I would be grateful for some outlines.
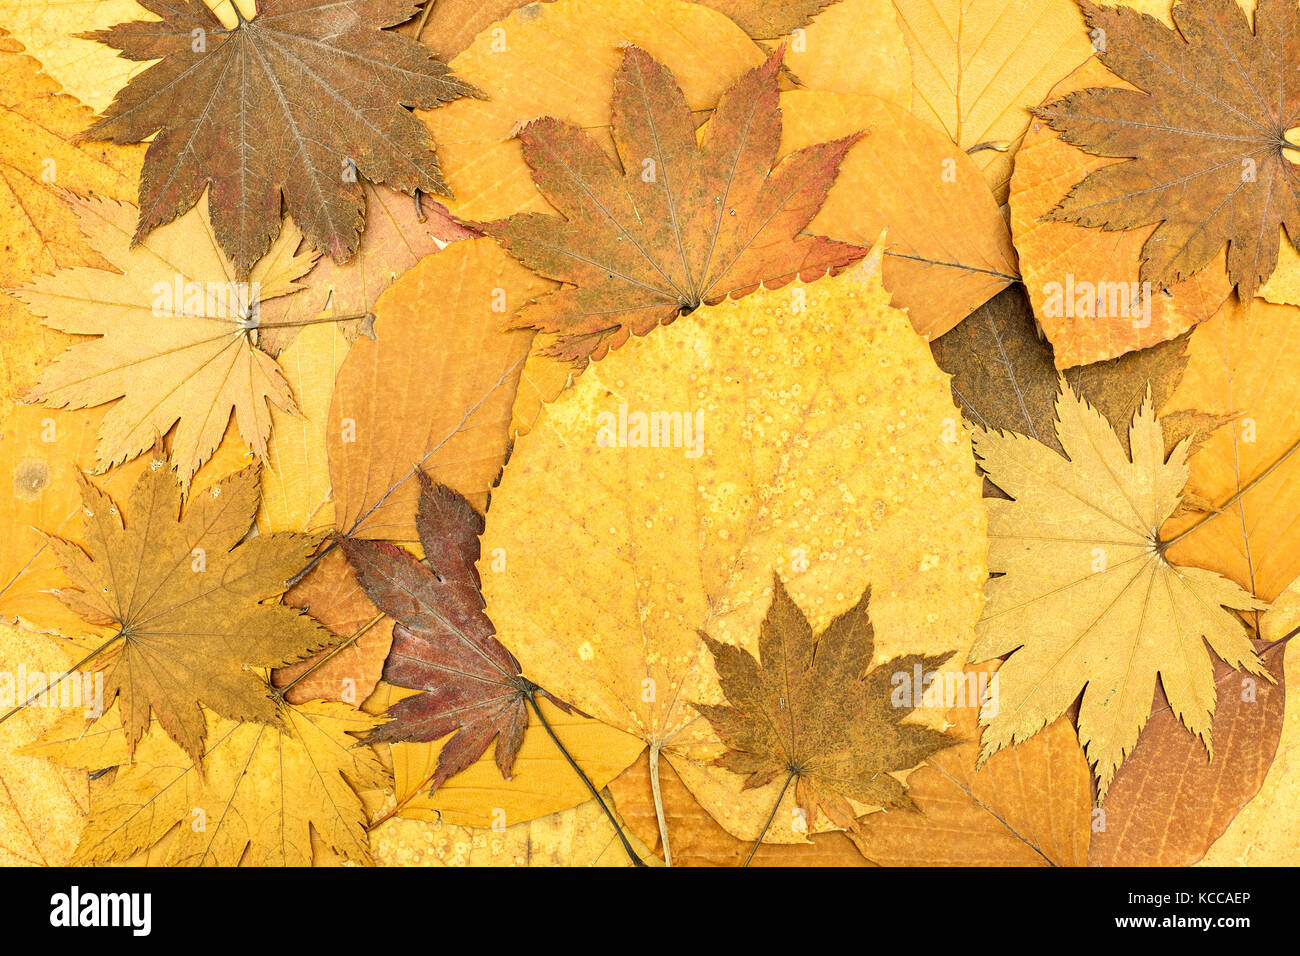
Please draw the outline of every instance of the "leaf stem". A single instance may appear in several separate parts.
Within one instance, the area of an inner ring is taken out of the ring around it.
[[[27,700],[17,705],[0,717],[0,723],[4,722],[33,703],[37,699],[59,685],[80,668],[95,658],[112,645],[125,636],[125,630],[119,630],[119,632],[78,662],[41,690],[29,696]]]
[[[338,654],[352,645],[386,616],[381,612],[363,625],[348,638],[344,641],[330,648],[328,652],[315,660],[300,674],[284,686],[272,689],[274,696],[283,700],[288,691]]]
[[[415,37],[417,41],[421,40],[426,25],[433,8],[437,0],[428,0],[425,4],[416,30]]]
[[[659,758],[661,750],[657,743],[652,743],[649,750],[649,771],[653,798],[656,814],[656,819],[660,834],[660,841],[664,852],[665,866],[672,867],[671,847],[662,798],[659,774]]]
[[[646,865],[632,848],[620,824],[616,819],[596,788],[562,743],[538,704],[536,697],[539,686],[524,678],[523,682],[524,694],[545,729],[566,760],[596,800],[615,831],[624,849],[633,865],[642,867]]]
[[[771,812],[743,865],[746,869],[750,864],[770,827],[789,787],[796,775],[795,771],[791,770],[774,804]]]

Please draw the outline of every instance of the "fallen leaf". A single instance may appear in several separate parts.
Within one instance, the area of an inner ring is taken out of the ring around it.
[[[471,0],[438,0],[431,10],[426,3],[427,14],[423,13],[395,30],[418,39],[442,62],[449,62],[470,45],[479,34],[517,10],[523,9],[520,19],[525,22],[534,15],[528,10],[549,0]]]
[[[420,472],[421,493],[416,523],[425,556],[424,563],[403,549],[387,543],[344,538],[338,540],[362,588],[375,605],[397,622],[392,631],[393,646],[382,675],[390,684],[422,691],[395,704],[386,713],[391,719],[368,736],[367,743],[418,741],[428,742],[452,735],[440,752],[438,767],[430,783],[430,792],[477,761],[494,742],[496,762],[503,778],[509,779],[529,719],[528,706],[538,689],[522,675],[517,661],[495,636],[493,625],[484,612],[477,569],[483,520],[466,499]]]
[[[391,286],[376,304],[376,340],[359,339],[352,347],[336,380],[328,425],[328,452],[338,530],[349,536],[415,543],[414,521],[419,488],[413,477],[421,470],[464,495],[482,511],[505,459],[513,394],[532,339],[528,331],[499,331],[513,308],[553,287],[514,262],[489,239],[457,242],[423,260]]]
[[[1049,215],[1072,186],[1086,175],[1116,162],[1092,156],[1069,144],[1045,121],[1035,118],[1016,157],[1010,197],[1011,224],[1022,273],[1039,324],[1053,345],[1056,365],[1062,369],[1108,359],[1170,339],[1211,317],[1231,292],[1224,259],[1163,290],[1153,285],[1144,286],[1140,275],[1142,248],[1156,227],[1114,233],[1061,221]],[[1052,88],[1047,99],[1055,100],[1081,89],[1109,84],[1124,85],[1093,58]]]
[[[373,323],[373,309],[380,295],[400,276],[426,256],[434,253],[450,242],[472,237],[475,233],[455,222],[442,204],[422,196],[418,215],[415,200],[395,190],[363,183],[368,221],[355,255],[342,265],[329,258],[320,259],[304,279],[304,290],[296,295],[266,302],[261,311],[264,327],[260,342],[263,349],[277,357],[298,332],[298,325],[330,321],[351,340]]]
[[[1300,157],[1286,137],[1300,122],[1300,91],[1286,65],[1300,56],[1300,11],[1288,0],[1260,0],[1255,11],[1254,26],[1234,0],[1203,0],[1173,4],[1174,29],[1149,16],[1121,7],[1100,7],[1087,0],[1077,0],[1090,28],[1105,38],[1096,55],[1107,68],[1137,89],[1102,87],[1078,90],[1039,108],[1036,113],[1068,142],[1097,156],[1125,158],[1093,172],[1072,188],[1048,218],[1115,231],[1155,225],[1142,248],[1141,279],[1163,289],[1212,264],[1226,245],[1229,281],[1247,299],[1271,276],[1277,261],[1280,230],[1300,231],[1300,211],[1295,194],[1300,178],[1291,167]]]
[[[132,21],[82,35],[120,51],[127,60],[158,61],[130,80],[86,136],[124,144],[152,139],[144,160],[136,241],[189,210],[211,186],[214,238],[242,279],[267,251],[279,231],[281,200],[310,243],[342,262],[357,250],[365,206],[359,176],[405,191],[447,192],[431,137],[404,107],[428,108],[478,91],[449,75],[447,68],[416,42],[381,28],[408,20],[417,6],[410,0],[378,0],[358,6],[322,0],[264,0],[250,19],[236,5],[237,24],[228,27],[200,0],[177,5],[159,0],[146,0],[142,5],[162,19]]]
[[[97,648],[109,654],[96,663],[104,672],[104,707],[120,696],[127,750],[132,753],[155,715],[162,730],[198,762],[203,751],[204,719],[201,704],[232,720],[275,721],[278,709],[249,666],[273,666],[299,659],[327,642],[327,632],[291,607],[258,602],[283,591],[286,580],[299,571],[318,542],[316,538],[294,534],[261,535],[242,542],[258,508],[258,468],[250,467],[217,483],[181,510],[181,491],[175,473],[155,459],[136,482],[123,514],[109,496],[82,478],[82,499],[86,515],[84,548],[61,538],[46,536],[72,584],[57,595],[88,622],[118,629]]]
[[[782,154],[820,142],[865,131],[866,135],[849,150],[822,206],[807,228],[810,232],[868,247],[888,228],[883,279],[895,306],[906,309],[915,329],[928,339],[941,335],[1015,279],[1018,271],[1007,224],[975,164],[958,147],[898,106],[870,96],[796,91],[781,95],[783,121]]]
[[[978,482],[946,381],[902,312],[891,308],[879,278],[879,253],[873,253],[874,273],[846,274],[704,308],[590,366],[518,442],[488,514],[482,553],[502,558],[502,571],[483,574],[489,616],[528,677],[585,712],[649,745],[655,762],[662,752],[708,811],[733,835],[753,840],[774,803],[774,788],[739,793],[739,778],[708,765],[720,752],[716,736],[687,703],[721,701],[697,632],[752,650],[777,571],[818,630],[872,584],[877,649],[881,658],[965,652],[980,605],[984,547]],[[786,818],[773,827],[772,839],[802,842]],[[650,414],[656,415],[657,449],[648,432]],[[903,390],[912,398],[902,407],[892,397]],[[557,595],[556,575],[571,583]]]
[[[616,867],[632,865],[598,803],[593,799],[575,807],[531,821],[480,829],[439,822],[394,818],[375,829],[370,836],[375,862],[382,866],[417,866]],[[645,861],[655,861],[653,853],[633,840],[634,851]]]
[[[695,799],[668,762],[659,764],[658,788],[675,866],[742,866],[754,848],[752,841],[740,841],[718,825]],[[656,809],[654,786],[651,780],[648,753],[643,753],[637,761],[609,784],[608,790],[626,830],[652,853],[663,855]],[[805,844],[760,844],[748,865],[752,867],[779,866],[862,867],[871,865],[842,831],[811,834]]]
[[[912,77],[911,58],[892,0],[839,0],[825,7],[809,24],[787,31],[785,66],[807,90],[874,95],[906,109],[912,104]]]
[[[989,566],[988,601],[970,658],[974,663],[1011,654],[999,671],[1000,702],[982,713],[983,758],[1029,737],[1064,713],[1082,692],[1077,729],[1098,782],[1100,801],[1147,721],[1157,676],[1182,724],[1211,748],[1211,721],[1217,697],[1209,649],[1232,666],[1267,675],[1240,620],[1230,611],[1266,608],[1230,580],[1208,571],[1169,563],[1160,540],[1160,527],[1178,504],[1188,473],[1186,440],[1166,456],[1163,432],[1148,399],[1129,428],[1131,455],[1124,452],[1112,426],[1065,383],[1057,403],[1057,435],[1068,459],[1026,436],[1000,431],[976,432],[975,451],[991,481],[1011,497],[1009,501],[989,499]]]
[[[996,681],[980,682],[989,669],[968,669],[957,677],[959,681],[951,690],[945,681],[942,696],[951,703],[949,735],[966,741],[933,755],[907,779],[909,794],[920,813],[877,812],[863,817],[850,837],[869,860],[889,866],[1083,866],[1088,856],[1092,811],[1091,773],[1070,721],[1062,717],[1028,741],[993,755],[980,766],[977,721],[982,696],[989,693],[997,701]]]
[[[70,709],[89,714],[95,706],[93,678],[88,682],[77,672],[48,695],[0,724],[0,864],[7,866],[66,866],[76,846],[76,837],[89,807],[88,785],[84,774],[53,766],[46,761],[20,753],[20,748],[50,729]],[[70,668],[74,661],[67,642],[5,625],[0,628],[0,714],[8,711]]]
[[[27,398],[58,408],[83,408],[116,402],[103,420],[96,456],[99,471],[144,453],[175,426],[170,452],[185,487],[218,446],[232,415],[247,446],[265,459],[271,405],[296,414],[293,398],[275,361],[255,344],[259,302],[295,292],[295,281],[310,267],[311,257],[293,255],[300,236],[290,224],[244,283],[236,282],[231,265],[214,244],[205,204],[132,247],[129,224],[134,208],[122,203],[75,199],[74,204],[87,239],[121,272],[85,267],[70,268],[28,284],[14,293],[52,329],[96,338],[75,344],[44,371]]]
[[[1294,866],[1300,863],[1300,822],[1292,811],[1300,794],[1300,711],[1296,698],[1300,682],[1300,654],[1296,653],[1293,641],[1300,623],[1300,585],[1293,585],[1278,598],[1272,609],[1261,617],[1261,638],[1284,646],[1284,681],[1287,691],[1284,722],[1274,758],[1257,795],[1235,816],[1225,832],[1210,848],[1198,865],[1217,866]]]
[[[486,829],[505,821],[509,826],[577,807],[592,796],[540,722],[530,722],[515,758],[512,778],[504,781],[493,754],[485,753],[479,760],[429,794],[446,739],[428,743],[394,743],[388,747],[394,775],[393,801],[376,816],[375,827],[394,817]],[[565,713],[543,696],[537,702],[551,729],[596,788],[603,788],[644,750],[643,741],[576,712]],[[380,713],[415,692],[382,683],[364,706],[368,713]]]
[[[1200,859],[1262,785],[1272,763],[1284,722],[1285,677],[1281,666],[1283,644],[1259,650],[1260,659],[1272,673],[1281,675],[1276,685],[1236,671],[1215,659],[1214,678],[1218,692],[1211,732],[1216,754],[1212,760],[1201,742],[1184,730],[1163,692],[1158,690],[1152,713],[1135,748],[1116,775],[1106,798],[1104,826],[1096,831],[1089,850],[1089,864],[1105,866],[1187,866]]]
[[[1006,200],[1014,156],[1031,117],[1027,108],[1040,101],[1052,85],[1092,55],[1093,50],[1075,0],[893,0],[912,59],[913,113],[945,133],[964,151],[989,143],[997,147],[975,150],[972,158],[982,169],[999,203]]]
[[[144,150],[140,148],[72,142],[93,114],[70,96],[59,93],[59,87],[5,30],[0,29],[0,81],[7,92],[0,107],[0,200],[7,212],[0,224],[0,245],[6,252],[0,263],[0,290],[9,291],[43,273],[77,266],[108,267],[108,263],[89,246],[78,225],[74,210],[64,200],[64,186],[114,199],[132,198]],[[67,342],[61,335],[39,328],[10,295],[0,295],[0,334],[5,344],[5,359],[0,374],[0,398],[12,398],[30,385],[37,373]]]
[[[953,742],[936,730],[902,721],[912,714],[919,700],[900,703],[894,692],[897,674],[933,673],[951,656],[906,655],[874,665],[874,634],[868,611],[870,589],[818,634],[776,575],[771,604],[759,628],[757,659],[742,647],[720,642],[700,632],[710,652],[726,704],[694,704],[728,748],[715,764],[745,777],[744,789],[763,787],[784,776],[782,794],[793,781],[796,803],[812,826],[820,813],[850,832],[856,829],[856,813],[849,801],[889,809],[916,810],[905,785],[890,774],[911,769]]]
[[[519,135],[537,187],[562,217],[526,212],[480,227],[534,272],[569,285],[517,311],[512,323],[558,335],[547,353],[572,360],[598,359],[627,341],[696,308],[764,285],[775,288],[796,277],[809,280],[858,259],[864,250],[801,232],[817,211],[856,135],[802,149],[775,165],[782,130],[777,85],[780,53],[742,77],[722,95],[699,144],[689,105],[669,71],[640,48],[628,46],[613,85],[614,135],[620,162],[612,162],[596,141],[574,125],[549,117],[530,123]]]
[[[837,0],[698,0],[704,5],[724,14],[752,37],[760,39],[775,39],[789,34],[796,29],[808,26],[819,13],[835,4]]]
[[[419,115],[434,134],[446,179],[457,198],[446,201],[449,209],[461,219],[487,221],[525,212],[555,212],[534,184],[516,134],[523,125],[540,117],[551,117],[577,126],[598,139],[612,157],[610,91],[626,45],[637,46],[672,73],[693,113],[714,108],[723,92],[745,72],[765,62],[764,52],[726,17],[701,5],[680,0],[603,0],[600,4],[571,0],[525,6],[479,37],[452,62],[454,73],[484,92],[487,99],[464,99]]]
[[[1300,381],[1284,371],[1300,360],[1300,308],[1255,300],[1248,308],[1231,299],[1215,318],[1198,327],[1189,339],[1189,365],[1180,385],[1164,409],[1165,416],[1191,409],[1236,419],[1231,426],[1218,430],[1192,459],[1187,494],[1203,504],[1200,510],[1174,517],[1162,531],[1172,561],[1222,573],[1265,602],[1276,598],[1300,573],[1300,543],[1289,524],[1300,509],[1300,456]]]
[[[89,772],[119,766],[110,786],[96,794],[72,864],[125,860],[157,843],[176,827],[164,862],[168,866],[302,866],[312,864],[311,831],[336,853],[359,863],[370,863],[364,809],[356,789],[380,786],[385,775],[372,749],[358,746],[357,738],[375,727],[375,718],[337,703],[315,702],[300,706],[279,705],[280,716],[275,725],[227,720],[207,710],[202,715],[208,725],[201,771],[155,724],[147,731],[127,766],[128,748],[116,708],[88,728],[69,721],[24,752]]]

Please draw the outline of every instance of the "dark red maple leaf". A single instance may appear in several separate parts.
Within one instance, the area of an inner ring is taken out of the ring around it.
[[[801,232],[818,212],[856,135],[798,150],[776,165],[782,129],[777,81],[782,51],[742,77],[722,95],[699,144],[693,114],[671,73],[642,50],[629,45],[614,80],[612,130],[619,157],[615,162],[583,129],[549,116],[532,122],[519,134],[536,186],[562,216],[528,212],[476,227],[497,239],[530,270],[569,285],[522,308],[512,324],[559,335],[546,353],[573,360],[599,359],[635,334],[641,335],[689,310],[764,286],[777,287],[798,277],[809,281],[863,257],[866,249]]]
[[[528,701],[534,693],[546,693],[522,676],[517,659],[495,638],[495,629],[485,613],[476,563],[484,520],[461,495],[420,473],[422,487],[416,525],[426,555],[424,563],[402,548],[388,543],[342,537],[338,540],[362,588],[379,609],[396,620],[391,651],[384,668],[384,678],[392,684],[423,691],[390,707],[391,721],[378,728],[365,742],[433,741],[454,734],[441,751],[429,792],[437,790],[446,780],[475,763],[496,738],[495,759],[504,778],[509,778],[528,723]],[[565,712],[572,712],[568,705],[555,701]]]

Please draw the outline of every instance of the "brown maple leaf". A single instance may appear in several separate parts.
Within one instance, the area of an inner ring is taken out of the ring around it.
[[[1250,298],[1276,267],[1282,225],[1292,237],[1300,235],[1300,172],[1292,163],[1300,157],[1287,134],[1300,123],[1300,75],[1293,66],[1300,58],[1300,7],[1292,0],[1259,0],[1254,28],[1234,0],[1202,0],[1173,4],[1174,31],[1154,18],[1125,7],[1103,7],[1079,0],[1106,67],[1138,90],[1117,87],[1081,89],[1036,111],[1066,141],[1096,155],[1127,159],[1098,169],[1077,184],[1048,218],[1116,231],[1160,223],[1143,246],[1141,278],[1166,288],[1204,267],[1228,244],[1228,275],[1243,297]]]
[[[126,59],[159,61],[133,78],[84,137],[124,143],[142,142],[157,132],[146,153],[140,188],[140,217],[135,239],[189,210],[210,185],[215,236],[242,276],[261,257],[280,228],[281,200],[308,240],[342,262],[357,248],[365,206],[359,174],[410,194],[417,189],[448,195],[429,132],[407,107],[432,108],[448,100],[481,94],[448,74],[447,68],[415,40],[381,29],[408,20],[420,7],[409,0],[370,0],[361,4],[322,0],[262,0],[253,19],[244,19],[236,4],[237,26],[227,29],[202,0],[140,0],[161,21],[134,21],[82,35],[118,49]]]
[[[429,793],[477,761],[496,738],[495,759],[503,777],[509,779],[527,726],[529,699],[540,690],[523,676],[516,658],[495,638],[495,629],[485,613],[476,564],[484,518],[461,495],[421,474],[421,494],[416,522],[426,562],[390,543],[342,537],[338,539],[362,588],[379,609],[395,619],[392,648],[384,669],[384,678],[392,684],[424,691],[394,704],[387,712],[392,720],[376,729],[365,742],[433,741],[454,733],[441,751]],[[571,708],[555,701],[567,713]]]
[[[959,742],[927,727],[901,722],[920,702],[922,689],[895,704],[895,675],[932,675],[950,656],[907,655],[873,668],[874,632],[868,615],[869,591],[818,635],[776,575],[772,603],[758,633],[761,663],[744,649],[701,635],[710,649],[728,705],[693,705],[708,719],[728,749],[717,765],[746,776],[744,789],[763,786],[784,774],[788,783],[797,779],[796,799],[811,826],[821,809],[836,826],[855,830],[857,816],[849,801],[889,808],[915,809],[904,785],[890,773],[912,768],[937,751]]]
[[[89,623],[117,627],[119,632],[100,648],[111,651],[104,682],[104,709],[119,695],[122,722],[131,752],[149,727],[151,710],[164,730],[198,762],[203,753],[205,721],[201,704],[230,719],[277,723],[281,716],[264,680],[248,668],[290,664],[336,639],[309,617],[284,604],[261,602],[283,592],[288,579],[301,570],[320,539],[304,534],[280,533],[246,538],[259,504],[259,466],[250,466],[191,497],[184,510],[178,477],[157,452],[134,486],[124,513],[87,479],[81,479],[85,521],[85,548],[52,535],[46,535],[74,586],[59,590],[58,596]]]
[[[560,336],[546,353],[573,360],[597,359],[623,344],[630,334],[642,335],[686,311],[764,286],[771,288],[796,278],[813,279],[864,256],[864,248],[800,233],[819,209],[855,136],[807,147],[788,156],[774,170],[782,131],[777,84],[781,50],[724,92],[699,144],[692,112],[670,72],[642,50],[629,45],[614,80],[612,130],[620,161],[614,161],[585,131],[549,116],[532,122],[519,135],[537,187],[562,216],[526,212],[479,227],[535,272],[570,285],[524,307],[513,319],[515,327],[531,327]]]

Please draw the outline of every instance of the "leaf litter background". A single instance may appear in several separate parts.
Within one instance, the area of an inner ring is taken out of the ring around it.
[[[704,865],[1247,865],[1296,863],[1300,767],[1292,635],[1300,624],[1300,550],[1291,526],[1300,507],[1300,388],[1294,376],[1300,260],[1285,227],[1297,221],[1300,7],[1292,0],[1127,0],[1119,4],[1013,0],[631,0],[159,3],[8,0],[0,5],[2,269],[0,668],[15,706],[21,672],[99,671],[108,709],[93,721],[78,707],[18,706],[0,725],[0,860],[7,864]],[[702,449],[605,447],[595,432],[624,409],[703,414]],[[997,677],[997,710],[974,695],[897,704],[892,677],[918,667],[962,688]],[[157,286],[255,281],[259,299],[243,312],[200,298],[159,315]],[[1061,288],[1076,281],[1153,284],[1142,321],[1111,313],[1095,288],[1062,309]]]

